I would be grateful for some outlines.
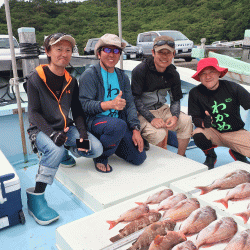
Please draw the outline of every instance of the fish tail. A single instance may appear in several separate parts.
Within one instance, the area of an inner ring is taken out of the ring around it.
[[[237,213],[234,215],[242,217],[244,221],[244,224],[246,224],[249,218],[249,215],[247,213],[243,212],[241,213]]]
[[[115,221],[105,221],[110,224],[110,226],[109,230],[116,226],[118,223]]]
[[[119,235],[116,235],[110,238],[110,241],[113,243],[123,238],[118,234]]]
[[[210,192],[211,191],[212,191],[211,187],[209,186],[198,186],[194,188],[198,189],[202,190],[201,191],[200,195],[203,195]]]
[[[216,200],[213,202],[222,203],[227,209],[228,207],[228,201],[224,199],[219,199],[221,200]]]

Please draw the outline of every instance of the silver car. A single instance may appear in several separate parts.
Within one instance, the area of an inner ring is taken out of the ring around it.
[[[136,45],[142,48],[143,54],[145,56],[147,56],[152,55],[153,43],[155,38],[159,36],[163,36],[163,35],[172,37],[175,41],[175,47],[176,53],[175,58],[182,58],[186,60],[184,61],[190,62],[192,59],[191,54],[193,46],[193,41],[189,40],[185,35],[178,31],[174,30],[163,30],[159,31],[153,31],[141,33],[139,33],[137,37],[137,41]]]

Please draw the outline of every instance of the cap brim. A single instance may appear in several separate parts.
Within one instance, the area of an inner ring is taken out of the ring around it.
[[[156,46],[155,45],[154,50],[157,52],[163,49],[167,49],[172,52],[176,51],[175,50],[175,49],[166,44],[161,46]]]
[[[73,48],[76,44],[75,40],[72,36],[68,35],[65,35],[61,37],[54,42],[50,44],[51,46],[54,45],[63,40],[69,41],[72,45]]]

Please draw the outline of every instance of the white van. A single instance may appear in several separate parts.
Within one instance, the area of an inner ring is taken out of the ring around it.
[[[11,55],[10,48],[9,39],[9,35],[0,35],[0,56],[9,56]],[[18,42],[15,37],[13,37],[13,41],[14,45],[15,55],[19,55],[20,53],[19,43]]]
[[[192,59],[191,54],[193,46],[193,41],[189,40],[185,35],[178,31],[174,30],[163,30],[159,31],[153,31],[141,33],[139,33],[137,37],[137,41],[136,46],[141,47],[143,51],[143,55],[146,56],[152,55],[153,43],[154,39],[159,36],[163,35],[172,37],[175,41],[175,46],[176,54],[175,58],[182,58],[186,60],[184,61],[190,62]]]

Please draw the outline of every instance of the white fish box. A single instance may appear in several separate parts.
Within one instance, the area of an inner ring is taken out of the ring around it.
[[[205,171],[207,172],[207,168],[205,165],[164,149],[151,145],[150,144],[150,149],[147,153],[147,158],[143,164],[139,166],[134,166],[115,156],[110,157],[109,163],[113,168],[113,172],[109,173],[103,173],[97,172],[92,159],[80,158],[76,159],[77,165],[72,168],[59,168],[56,178],[59,181],[95,212],[100,211],[136,196],[161,186],[169,186],[170,183]]]
[[[109,229],[109,224],[105,221],[110,220],[115,220],[119,218],[121,214],[132,208],[137,206],[136,202],[144,202],[151,195],[157,192],[167,188],[168,187],[162,186],[144,194],[133,198],[124,202],[118,204],[106,209],[95,213],[91,215],[59,227],[56,230],[56,245],[58,249],[63,250],[88,250],[101,249],[108,246],[112,244],[112,243],[109,239],[117,234],[119,230],[123,228],[127,224],[120,223],[110,230]],[[127,249],[125,248],[119,248],[122,249]]]
[[[233,217],[236,222],[240,225],[245,228],[250,228],[250,219],[246,225],[243,220],[240,216],[236,216],[233,214],[242,212],[247,210],[247,206],[250,202],[250,199],[237,201],[233,201],[229,200],[228,203],[228,208],[226,209],[224,205],[213,201],[218,200],[224,198],[229,190],[229,189],[224,190],[220,190],[216,189],[204,195],[200,195],[201,191],[199,189],[195,189],[196,186],[206,186],[211,184],[217,179],[221,178],[225,175],[238,169],[246,170],[246,171],[250,172],[250,166],[247,164],[242,162],[236,161],[203,173],[198,174],[181,180],[182,181],[177,181],[170,184],[171,189],[176,192],[183,192],[188,196],[197,198],[202,206],[211,205],[216,211],[216,212],[222,216],[228,216]]]
[[[135,202],[144,202],[151,195],[168,187],[163,186],[156,189],[116,205],[91,215],[67,224],[59,227],[56,230],[56,247],[60,250],[89,250],[114,249],[112,243],[109,239],[114,236],[117,235],[119,230],[123,228],[127,224],[123,223],[120,223],[110,230],[109,229],[109,224],[105,221],[110,220],[114,220],[118,219],[121,214],[132,208],[136,206]],[[222,250],[226,247],[226,243],[221,243],[213,246],[208,249],[215,250]],[[132,244],[133,241],[130,242],[116,249],[123,250],[128,249]],[[197,234],[187,238],[187,240],[192,240],[194,243]],[[175,228],[177,232],[182,222],[178,222]],[[159,205],[149,205],[150,209],[154,209]],[[244,228],[238,225],[238,231],[244,230]],[[221,215],[217,215],[218,219],[222,217]],[[204,249],[201,246],[200,249]],[[163,214],[163,211],[160,212]]]

